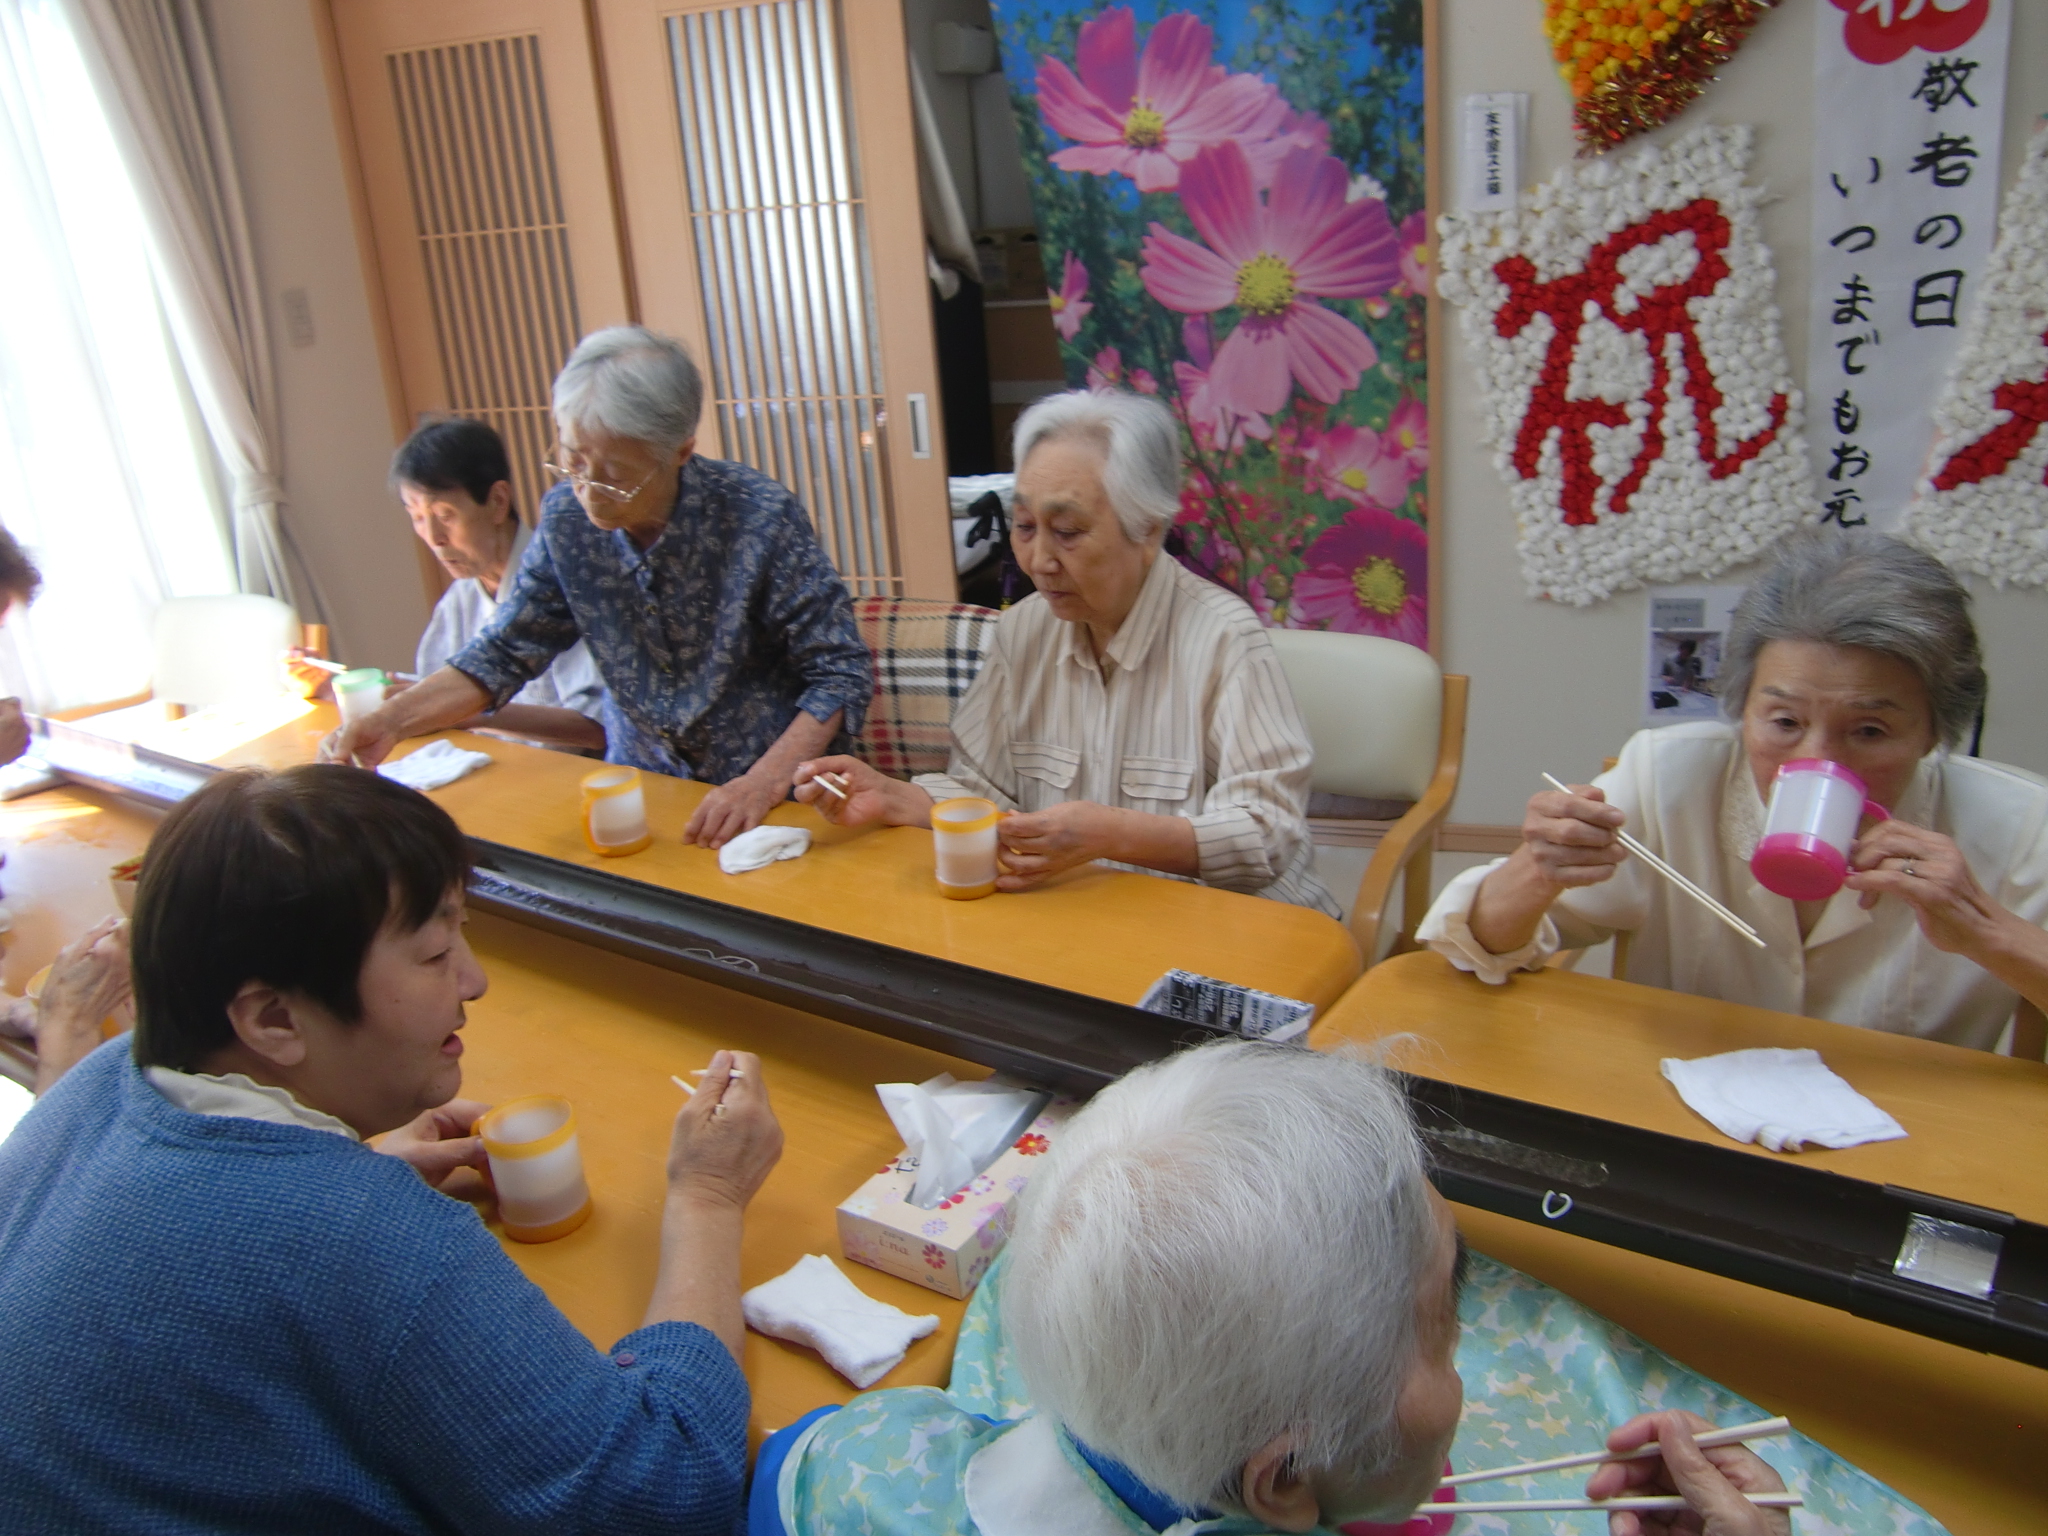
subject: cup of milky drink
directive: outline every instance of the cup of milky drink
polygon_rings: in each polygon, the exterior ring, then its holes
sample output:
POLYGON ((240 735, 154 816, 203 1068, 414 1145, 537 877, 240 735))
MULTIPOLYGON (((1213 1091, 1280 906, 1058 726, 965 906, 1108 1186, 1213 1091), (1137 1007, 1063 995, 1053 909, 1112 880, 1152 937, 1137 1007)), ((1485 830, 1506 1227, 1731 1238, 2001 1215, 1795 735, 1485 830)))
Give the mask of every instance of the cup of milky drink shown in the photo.
POLYGON ((638 852, 651 844, 640 771, 632 766, 611 765, 583 776, 581 786, 585 838, 592 850, 602 856, 620 856, 638 852))
POLYGON ((475 1125, 487 1155, 505 1234, 515 1240, 530 1243, 549 1242, 577 1230, 591 1215, 592 1203, 583 1171, 574 1109, 566 1099, 553 1095, 534 1095, 510 1101, 487 1112, 475 1125))
POLYGON ((938 884, 942 895, 955 900, 977 899, 994 893, 997 874, 997 826, 1002 813, 991 801, 975 797, 962 797, 934 804, 931 814, 938 884))
POLYGON ((382 670, 375 668, 358 668, 335 676, 332 686, 341 722, 344 726, 379 707, 383 701, 388 680, 382 670))

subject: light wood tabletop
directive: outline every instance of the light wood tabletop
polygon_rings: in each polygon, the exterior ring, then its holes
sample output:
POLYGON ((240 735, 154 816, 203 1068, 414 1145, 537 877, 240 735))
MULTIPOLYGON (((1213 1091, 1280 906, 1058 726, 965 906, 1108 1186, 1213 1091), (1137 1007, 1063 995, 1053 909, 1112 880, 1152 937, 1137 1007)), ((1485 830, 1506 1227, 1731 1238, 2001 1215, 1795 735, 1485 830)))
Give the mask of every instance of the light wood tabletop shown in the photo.
MULTIPOLYGON (((903 949, 1116 1001, 1135 1003, 1168 968, 1181 968, 1326 1007, 1361 973, 1357 946, 1343 925, 1310 909, 1195 884, 1093 866, 1069 872, 1035 891, 963 902, 946 900, 937 891, 930 831, 909 828, 839 829, 805 806, 789 801, 770 814, 769 822, 809 828, 814 840, 807 855, 742 875, 723 875, 712 850, 682 845, 680 835, 707 786, 659 775, 642 774, 653 846, 627 857, 595 855, 583 838, 578 784, 599 763, 461 731, 441 735, 493 758, 493 765, 432 794, 470 835, 549 857, 903 949)), ((280 767, 311 760, 335 717, 326 705, 215 760, 223 764, 280 767)), ((416 750, 424 741, 406 743, 394 757, 416 750)))
MULTIPOLYGON (((1659 1073, 1658 1061, 1767 1045, 1815 1047, 1830 1068, 1900 1121, 1910 1135, 1901 1141, 1797 1154, 1812 1166, 2048 1220, 2048 1066, 1558 970, 1530 973, 1493 988, 1425 952, 1397 957, 1370 970, 1315 1026, 1309 1040, 1321 1048, 1406 1033, 1417 1039, 1399 1050, 1398 1065, 1425 1076, 1731 1148, 1738 1146, 1689 1110, 1659 1073)), ((2019 1536, 2041 1530, 2048 1457, 2048 1372, 1860 1319, 1847 1313, 1477 1209, 1459 1207, 1459 1220, 1474 1247, 1544 1280, 1795 1425, 1926 1508, 1961 1536, 2019 1536)))

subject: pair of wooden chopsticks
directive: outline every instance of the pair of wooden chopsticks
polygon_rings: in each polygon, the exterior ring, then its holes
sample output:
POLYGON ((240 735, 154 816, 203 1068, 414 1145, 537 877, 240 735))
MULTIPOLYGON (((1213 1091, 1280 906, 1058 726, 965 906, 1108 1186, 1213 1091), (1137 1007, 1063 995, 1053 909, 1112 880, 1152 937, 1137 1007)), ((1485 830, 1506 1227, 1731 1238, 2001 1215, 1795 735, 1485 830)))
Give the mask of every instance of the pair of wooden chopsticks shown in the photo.
MULTIPOLYGON (((353 669, 346 665, 323 658, 303 655, 292 659, 298 662, 335 675, 343 674, 353 669)), ((392 672, 387 675, 394 681, 413 683, 420 680, 419 675, 406 672, 392 672)))
MULTIPOLYGON (((1687 1507, 1682 1496, 1648 1495, 1596 1500, 1579 1497, 1423 1504, 1416 1515, 1575 1511, 1588 1510, 1678 1511, 1687 1507)), ((1661 1447, 1655 1441, 1628 1453, 1597 1451, 1448 1476, 1438 1486, 1444 1488, 1590 1466, 1612 1461, 1642 1460, 1661 1455, 1661 1447)), ((1694 1442, 1703 1449, 1789 1434, 1792 1430, 1788 1418, 1777 1417, 1697 1435, 1694 1442)), ((1799 1495, 1787 1493, 1745 1495, 1755 1506, 1771 1508, 1794 1508, 1803 1505, 1799 1495)))
MULTIPOLYGON (((1753 927, 1648 849, 1645 845, 1624 830, 1617 830, 1617 838, 1627 849, 1706 907, 1725 923, 1758 947, 1768 947, 1765 941, 1753 927)), ((1567 794, 1574 793, 1569 787, 1548 772, 1541 775, 1551 787, 1567 794)))
POLYGON ((833 793, 843 801, 849 800, 849 796, 842 776, 829 773, 819 773, 814 775, 814 781, 833 793))

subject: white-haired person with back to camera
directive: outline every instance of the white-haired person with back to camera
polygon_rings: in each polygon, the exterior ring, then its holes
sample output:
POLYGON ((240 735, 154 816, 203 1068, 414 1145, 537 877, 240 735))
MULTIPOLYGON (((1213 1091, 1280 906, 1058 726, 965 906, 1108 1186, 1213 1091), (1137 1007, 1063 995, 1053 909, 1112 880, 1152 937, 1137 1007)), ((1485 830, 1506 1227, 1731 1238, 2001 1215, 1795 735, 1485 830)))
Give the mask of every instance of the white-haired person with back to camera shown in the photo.
MULTIPOLYGON (((1657 1442, 1658 1455, 1463 1492, 1465 1498, 1655 1495, 1684 1498, 1685 1511, 1608 1514, 1612 1536, 1788 1536, 1788 1516, 1744 1497, 1794 1489, 1820 1528, 1939 1536, 1927 1516, 1802 1435, 1768 1443, 1764 1457, 1740 1446, 1698 1448, 1694 1434, 1767 1415, 1539 1283, 1464 1249, 1449 1206, 1430 1187, 1424 1149, 1395 1076, 1364 1058, 1250 1041, 1204 1045, 1135 1071, 1099 1094, 1057 1136, 1023 1193, 1010 1247, 980 1286, 963 1321, 949 1388, 882 1389, 806 1416, 762 1445, 750 1495, 748 1536, 1137 1536, 1396 1529, 1432 1496, 1447 1466, 1474 1471, 1587 1449, 1624 1453, 1657 1442)), ((1536 1515, 1496 1529, 1549 1532, 1553 1516, 1536 1515)))
POLYGON ((891 779, 851 755, 817 758, 796 767, 796 795, 839 823, 929 826, 933 804, 953 797, 981 797, 1012 813, 1001 821, 998 890, 1022 891, 1068 869, 1098 860, 1306 906, 1337 916, 1341 909, 1316 877, 1306 815, 1312 748, 1276 652, 1251 607, 1161 552, 1180 501, 1179 429, 1164 405, 1134 394, 1073 392, 1043 399, 1020 416, 1013 438, 1018 473, 1010 536, 1016 560, 1038 590, 1002 614, 991 653, 954 715, 949 770, 908 783, 891 779), (849 793, 844 801, 814 781, 821 772, 841 776, 849 793))

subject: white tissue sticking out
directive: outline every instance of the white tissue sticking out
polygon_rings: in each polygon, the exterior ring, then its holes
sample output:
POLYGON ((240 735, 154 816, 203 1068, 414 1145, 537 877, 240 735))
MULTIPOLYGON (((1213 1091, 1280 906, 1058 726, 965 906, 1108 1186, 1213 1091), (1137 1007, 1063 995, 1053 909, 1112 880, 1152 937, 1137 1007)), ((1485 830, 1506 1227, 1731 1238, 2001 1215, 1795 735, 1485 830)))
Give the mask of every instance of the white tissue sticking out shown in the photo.
POLYGON ((1868 1142, 1903 1138, 1908 1134, 1898 1122, 1826 1067, 1814 1049, 1755 1048, 1692 1060, 1664 1058, 1660 1069, 1689 1107, 1736 1141, 1757 1143, 1772 1151, 1797 1151, 1806 1142, 1829 1148, 1845 1148, 1868 1142))
POLYGON ((719 866, 724 873, 735 874, 753 871, 780 860, 793 859, 805 853, 810 845, 811 833, 804 828, 774 825, 763 825, 729 840, 719 851, 719 866))
POLYGON ((876 1091, 906 1147, 897 1167, 918 1172, 908 1203, 929 1210, 987 1168, 1003 1150, 1011 1146, 1051 1099, 1051 1095, 1005 1081, 1000 1075, 979 1082, 958 1082, 948 1073, 919 1084, 878 1084, 876 1091))

